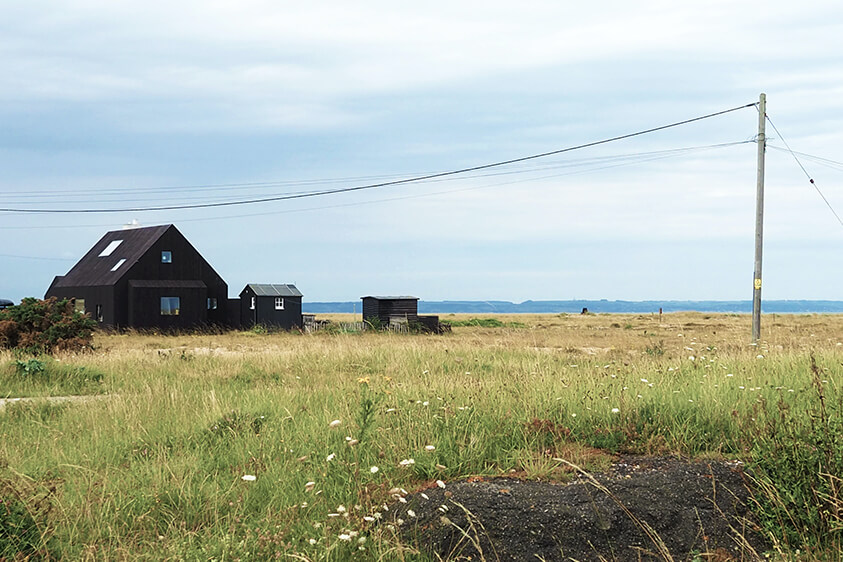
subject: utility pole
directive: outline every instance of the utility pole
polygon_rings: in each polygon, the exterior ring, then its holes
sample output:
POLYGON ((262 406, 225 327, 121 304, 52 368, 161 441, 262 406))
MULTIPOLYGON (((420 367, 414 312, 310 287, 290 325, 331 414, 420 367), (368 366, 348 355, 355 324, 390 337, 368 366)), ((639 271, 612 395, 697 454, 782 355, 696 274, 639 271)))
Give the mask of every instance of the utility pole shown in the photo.
POLYGON ((759 114, 757 144, 757 185, 756 208, 755 246, 753 303, 752 318, 752 342, 757 343, 760 338, 761 306, 762 271, 763 229, 764 185, 766 139, 765 135, 766 113, 766 95, 761 92, 758 105, 759 114))

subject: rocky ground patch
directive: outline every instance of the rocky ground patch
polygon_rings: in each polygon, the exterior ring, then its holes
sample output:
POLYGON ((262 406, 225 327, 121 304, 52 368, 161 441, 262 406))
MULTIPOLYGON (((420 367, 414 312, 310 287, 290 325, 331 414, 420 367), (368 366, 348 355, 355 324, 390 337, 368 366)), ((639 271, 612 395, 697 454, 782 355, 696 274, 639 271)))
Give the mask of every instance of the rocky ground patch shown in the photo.
POLYGON ((503 478, 474 478, 432 487, 405 496, 388 512, 406 540, 444 560, 536 561, 645 560, 751 560, 759 558, 767 548, 748 511, 749 495, 748 480, 739 463, 720 461, 693 462, 676 458, 627 456, 619 458, 606 473, 582 474, 567 484, 503 478))

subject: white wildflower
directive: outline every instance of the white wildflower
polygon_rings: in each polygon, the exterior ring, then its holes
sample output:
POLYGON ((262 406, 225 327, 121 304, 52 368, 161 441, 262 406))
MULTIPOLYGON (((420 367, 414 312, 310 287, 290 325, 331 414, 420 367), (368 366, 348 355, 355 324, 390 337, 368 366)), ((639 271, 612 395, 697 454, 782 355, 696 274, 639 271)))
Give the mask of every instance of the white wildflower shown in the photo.
POLYGON ((432 445, 427 445, 426 447, 425 445, 425 450, 429 452, 435 451, 436 447, 432 445))
POLYGON ((363 520, 369 522, 374 522, 375 520, 375 518, 371 516, 365 516, 364 515, 363 520))
POLYGON ((335 454, 333 452, 326 457, 326 462, 330 462, 331 461, 335 458, 335 454))
POLYGON ((436 480, 436 485, 440 488, 444 489, 446 487, 445 483, 441 480, 436 480))
POLYGON ((373 467, 370 467, 370 473, 374 474, 378 472, 379 471, 379 467, 375 466, 371 466, 373 467))
POLYGON ((615 414, 620 412, 619 408, 613 408, 612 407, 611 412, 615 414))
POLYGON ((247 475, 244 475, 240 478, 244 481, 251 482, 256 480, 256 476, 255 475, 245 474, 247 475))
POLYGON ((416 517, 416 513, 412 510, 408 510, 407 512, 408 516, 414 518, 416 517))
POLYGON ((315 486, 315 482, 314 481, 310 481, 305 484, 305 491, 308 492, 312 491, 313 490, 315 486))
POLYGON ((309 542, 310 545, 315 545, 317 542, 317 540, 313 538, 310 538, 308 542, 309 542))
POLYGON ((414 459, 410 458, 411 459, 405 459, 400 461, 399 464, 400 466, 405 467, 412 465, 416 464, 415 463, 414 459))
POLYGON ((339 540, 340 540, 348 542, 350 541, 352 537, 348 534, 347 533, 343 533, 338 535, 339 540))
POLYGON ((333 428, 337 427, 342 424, 341 420, 337 419, 335 419, 329 423, 329 427, 333 428))

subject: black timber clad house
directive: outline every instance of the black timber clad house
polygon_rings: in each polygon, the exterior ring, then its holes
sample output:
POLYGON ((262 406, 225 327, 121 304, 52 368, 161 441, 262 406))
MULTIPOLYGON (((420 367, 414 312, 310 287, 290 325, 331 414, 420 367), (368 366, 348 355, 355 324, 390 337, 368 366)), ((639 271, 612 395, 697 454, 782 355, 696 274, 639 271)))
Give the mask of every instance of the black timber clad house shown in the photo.
POLYGON ((135 328, 186 329, 209 324, 226 324, 227 284, 177 229, 173 224, 107 232, 66 275, 56 277, 45 296, 76 299, 77 308, 88 313, 104 328, 135 328))
POLYGON ((271 326, 286 329, 298 328, 302 327, 302 294, 293 284, 248 284, 240 294, 240 325, 245 329, 256 325, 271 326))

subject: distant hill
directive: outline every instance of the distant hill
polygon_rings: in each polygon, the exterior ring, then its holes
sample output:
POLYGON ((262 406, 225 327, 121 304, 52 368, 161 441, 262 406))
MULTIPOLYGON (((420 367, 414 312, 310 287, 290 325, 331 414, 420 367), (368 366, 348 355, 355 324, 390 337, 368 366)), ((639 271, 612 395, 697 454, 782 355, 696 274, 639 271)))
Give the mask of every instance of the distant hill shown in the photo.
MULTIPOLYGON (((520 303, 514 303, 507 301, 419 301, 419 312, 423 314, 473 313, 478 314, 509 313, 580 313, 584 307, 594 313, 649 313, 658 312, 660 307, 665 312, 691 311, 729 313, 750 313, 752 309, 752 301, 647 301, 595 300, 539 301, 528 300, 520 303)), ((815 300, 769 300, 762 303, 762 313, 843 313, 843 301, 815 300)), ((348 302, 303 302, 303 311, 307 313, 344 313, 361 312, 361 301, 350 301, 348 302)))

